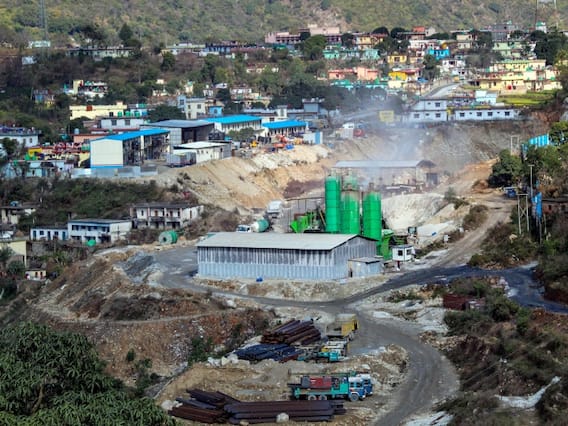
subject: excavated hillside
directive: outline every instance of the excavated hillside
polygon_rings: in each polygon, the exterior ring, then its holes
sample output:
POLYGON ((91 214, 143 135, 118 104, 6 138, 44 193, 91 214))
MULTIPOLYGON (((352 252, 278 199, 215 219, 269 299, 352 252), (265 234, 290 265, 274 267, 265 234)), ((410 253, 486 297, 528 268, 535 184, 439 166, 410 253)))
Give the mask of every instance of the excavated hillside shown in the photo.
MULTIPOLYGON (((340 160, 429 160, 436 164, 436 168, 442 178, 453 176, 464 170, 464 166, 488 161, 497 157, 502 149, 519 149, 518 143, 548 130, 542 121, 528 118, 524 121, 471 124, 456 123, 423 128, 383 128, 369 133, 366 137, 349 140, 326 138, 326 145, 308 146, 296 146, 292 149, 269 154, 257 153, 251 158, 232 158, 185 168, 167 170, 157 178, 160 185, 169 186, 176 184, 196 195, 201 203, 218 207, 245 215, 264 210, 270 200, 302 196, 314 190, 322 191, 325 178, 335 163, 340 160)), ((462 187, 455 181, 456 190, 467 191, 469 187, 462 187)))

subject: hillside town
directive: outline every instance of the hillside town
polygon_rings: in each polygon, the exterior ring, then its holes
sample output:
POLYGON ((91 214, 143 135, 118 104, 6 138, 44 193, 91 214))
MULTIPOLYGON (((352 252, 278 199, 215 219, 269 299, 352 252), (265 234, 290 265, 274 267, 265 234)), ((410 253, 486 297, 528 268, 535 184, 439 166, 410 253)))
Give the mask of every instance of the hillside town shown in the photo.
POLYGON ((310 24, 297 30, 267 32, 263 44, 231 41, 144 46, 126 23, 117 33, 123 44, 108 47, 93 28, 62 46, 36 39, 20 50, 6 42, 0 52, 0 321, 0 346, 24 355, 0 354, 0 396, 0 420, 62 418, 67 414, 49 412, 72 406, 77 424, 107 424, 110 417, 128 424, 171 425, 174 417, 193 422, 246 424, 303 421, 342 424, 465 424, 474 414, 490 423, 502 414, 519 416, 517 401, 530 413, 530 424, 543 424, 567 408, 553 402, 565 397, 567 341, 564 334, 568 292, 565 288, 568 196, 566 169, 568 34, 541 21, 526 29, 508 20, 482 29, 441 30, 424 26, 359 32, 310 24), (78 368, 53 367, 49 381, 65 381, 71 391, 61 391, 36 374, 51 366, 50 358, 65 362, 81 359, 78 368), (30 401, 22 402, 14 377, 24 372, 23 361, 37 365, 27 383, 30 401), (121 401, 101 411, 90 393, 121 401), (35 341, 54 343, 49 352, 27 347, 35 341), (18 371, 2 377, 4 364, 17 363, 18 371), (68 333, 58 337, 40 323, 68 333), (471 383, 487 371, 490 380, 471 383), (90 340, 72 340, 76 331, 90 340))

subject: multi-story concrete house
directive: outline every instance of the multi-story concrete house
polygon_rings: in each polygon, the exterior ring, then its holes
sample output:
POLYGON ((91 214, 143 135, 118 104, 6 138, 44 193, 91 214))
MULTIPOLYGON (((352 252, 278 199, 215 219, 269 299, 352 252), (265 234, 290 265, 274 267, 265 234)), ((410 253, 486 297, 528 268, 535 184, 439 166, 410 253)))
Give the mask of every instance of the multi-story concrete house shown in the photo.
POLYGON ((137 204, 130 207, 130 214, 134 228, 172 229, 179 229, 188 225, 193 221, 199 218, 204 208, 202 205, 194 206, 182 203, 165 203, 156 202, 152 203, 147 203, 137 204))
POLYGON ((49 241, 58 240, 64 241, 68 239, 68 231, 67 227, 47 227, 34 227, 30 229, 30 240, 34 241, 41 240, 49 241))
POLYGON ((35 212, 36 206, 31 204, 25 203, 21 203, 16 201, 12 201, 9 205, 0 206, 0 216, 2 224, 17 225, 21 217, 25 215, 30 215, 35 212))
POLYGON ((67 227, 67 234, 69 239, 83 243, 114 243, 120 240, 124 240, 132 228, 132 224, 131 220, 92 219, 76 219, 68 222, 67 227))
MULTIPOLYGON (((36 146, 39 142, 39 131, 33 128, 13 127, 4 126, 0 126, 0 140, 6 138, 11 139, 17 141, 19 145, 27 147, 36 146)), ((4 152, 0 145, 0 153, 4 152)))

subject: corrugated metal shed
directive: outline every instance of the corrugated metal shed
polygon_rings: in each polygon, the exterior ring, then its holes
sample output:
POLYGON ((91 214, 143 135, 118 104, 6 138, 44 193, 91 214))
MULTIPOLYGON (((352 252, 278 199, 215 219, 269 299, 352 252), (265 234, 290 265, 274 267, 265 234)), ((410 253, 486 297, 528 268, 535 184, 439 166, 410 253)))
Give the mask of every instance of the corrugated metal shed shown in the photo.
POLYGON ((215 234, 197 244, 198 254, 198 272, 200 276, 224 279, 230 278, 314 280, 336 280, 352 276, 352 271, 349 266, 349 260, 356 258, 370 258, 376 255, 376 242, 360 236, 349 234, 296 234, 223 232, 215 234))
POLYGON ((196 247, 224 247, 247 248, 275 248, 289 250, 330 250, 354 238, 358 236, 354 234, 324 234, 310 233, 306 234, 284 233, 286 234, 272 232, 262 233, 220 232, 198 243, 196 247))

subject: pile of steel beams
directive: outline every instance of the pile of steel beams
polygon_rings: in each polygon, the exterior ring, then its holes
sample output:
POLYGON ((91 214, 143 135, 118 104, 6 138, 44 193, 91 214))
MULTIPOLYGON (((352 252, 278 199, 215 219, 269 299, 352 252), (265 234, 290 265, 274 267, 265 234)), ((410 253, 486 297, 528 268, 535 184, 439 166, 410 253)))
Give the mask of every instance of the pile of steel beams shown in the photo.
POLYGON ((302 321, 293 319, 263 334, 261 342, 264 343, 276 343, 295 344, 307 345, 321 340, 321 333, 314 325, 312 321, 302 321))
POLYGON ((336 414, 343 414, 346 412, 341 402, 326 400, 321 400, 309 401, 274 401, 252 402, 243 402, 226 405, 225 409, 230 416, 228 421, 232 424, 242 424, 243 421, 249 424, 268 423, 272 423, 276 422, 279 415, 285 413, 290 421, 313 422, 331 421, 336 414))
POLYGON ((241 402, 221 392, 210 392, 197 389, 192 389, 187 391, 192 398, 177 398, 176 401, 180 404, 169 411, 170 415, 183 419, 205 423, 223 423, 240 424, 244 422, 248 424, 271 423, 276 422, 278 416, 285 413, 291 421, 317 422, 322 421, 331 421, 334 415, 346 414, 342 401, 321 400, 273 401, 241 402))
POLYGON ((170 415, 183 419, 207 423, 225 423, 230 416, 223 408, 228 404, 238 403, 238 400, 220 392, 209 392, 197 389, 186 390, 190 394, 191 398, 177 398, 176 401, 181 404, 172 408, 169 412, 170 415))
POLYGON ((292 359, 297 359, 302 353, 302 351, 292 346, 285 344, 257 344, 234 351, 238 358, 251 361, 260 361, 266 359, 272 359, 276 361, 285 362, 292 359))

